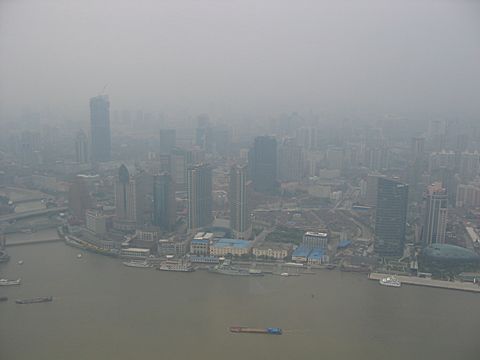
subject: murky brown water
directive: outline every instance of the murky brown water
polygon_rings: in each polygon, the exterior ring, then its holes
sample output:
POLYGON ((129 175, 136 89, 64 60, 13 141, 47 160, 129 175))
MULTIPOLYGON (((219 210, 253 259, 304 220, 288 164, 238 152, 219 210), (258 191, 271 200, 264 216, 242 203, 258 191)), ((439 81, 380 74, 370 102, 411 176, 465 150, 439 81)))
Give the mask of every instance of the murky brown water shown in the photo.
POLYGON ((0 296, 7 295, 11 299, 6 303, 0 303, 0 360, 43 359, 189 359, 359 359, 439 359, 480 360, 480 343, 477 336, 480 328, 479 295, 466 293, 406 286, 396 289, 382 287, 360 275, 325 271, 320 274, 288 278, 271 276, 246 278, 221 276, 198 271, 190 274, 158 272, 154 270, 126 268, 117 260, 87 253, 80 259, 75 258, 79 251, 59 243, 11 247, 12 261, 0 267, 0 277, 23 278, 21 287, 0 287, 0 296), (262 327, 277 326, 284 328, 285 334, 281 336, 230 334, 227 329, 231 324, 262 327), (14 298, 54 295, 53 303, 25 305, 15 305, 14 298), (23 265, 16 264, 19 259, 25 260, 23 265))

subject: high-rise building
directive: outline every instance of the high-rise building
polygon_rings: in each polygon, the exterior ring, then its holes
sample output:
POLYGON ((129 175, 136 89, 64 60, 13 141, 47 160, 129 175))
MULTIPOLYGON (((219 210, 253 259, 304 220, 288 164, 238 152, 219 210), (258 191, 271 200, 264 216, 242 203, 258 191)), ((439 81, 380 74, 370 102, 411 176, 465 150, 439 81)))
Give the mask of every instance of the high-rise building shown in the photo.
POLYGON ((135 220, 137 227, 141 227, 149 225, 152 223, 153 207, 153 175, 150 174, 144 171, 136 173, 133 179, 135 195, 134 193, 135 213, 135 220))
POLYGON ((251 234, 251 223, 247 200, 247 180, 248 182, 247 173, 247 167, 244 165, 237 165, 232 167, 230 171, 229 192, 230 222, 230 226, 234 233, 235 238, 244 239, 248 239, 251 234))
POLYGON ((304 170, 303 167, 304 165, 302 149, 300 146, 296 145, 292 139, 287 139, 279 146, 278 153, 278 176, 279 180, 284 181, 299 181, 302 179, 304 170))
POLYGON ((377 197, 375 228, 375 237, 374 248, 376 253, 381 256, 390 256, 399 257, 403 255, 406 227, 406 220, 408 196, 408 185, 392 179, 382 178, 378 178, 377 197))
POLYGON ((409 186, 409 196, 411 201, 419 201, 423 195, 424 185, 421 180, 423 174, 425 170, 426 161, 425 152, 425 138, 419 137, 413 137, 411 143, 410 154, 407 167, 407 175, 409 186))
POLYGON ((75 218, 83 222, 85 219, 86 210, 92 207, 93 203, 92 199, 90 195, 87 182, 84 176, 78 174, 73 181, 69 188, 68 198, 69 208, 75 218))
POLYGON ((377 204, 378 182, 379 177, 380 178, 384 178, 385 176, 381 174, 377 173, 370 173, 372 174, 368 174, 366 181, 365 192, 365 204, 368 206, 375 207, 377 204))
POLYGON ((210 124, 208 116, 202 115, 197 118, 198 126, 196 129, 195 144, 208 153, 212 153, 213 149, 213 129, 210 124))
POLYGON ((334 147, 330 147, 327 149, 326 156, 327 168, 330 169, 335 169, 340 170, 343 168, 344 158, 344 149, 342 148, 334 147))
POLYGON ((277 179, 277 142, 274 137, 266 136, 260 136, 255 138, 254 145, 249 154, 249 171, 251 171, 250 175, 253 181, 254 190, 258 192, 269 193, 274 193, 278 186, 277 179))
POLYGON ((111 160, 111 139, 110 126, 109 107, 110 103, 107 95, 100 95, 90 99, 90 109, 91 131, 91 156, 93 161, 102 162, 111 160))
POLYGON ((136 209, 135 202, 135 184, 130 177, 129 172, 125 165, 122 164, 119 169, 117 178, 115 182, 115 200, 116 216, 118 220, 123 221, 135 223, 135 213, 136 209))
POLYGON ((459 172, 461 177, 463 181, 467 182, 473 180, 478 175, 480 166, 480 154, 477 152, 470 152, 466 151, 461 153, 460 157, 459 172))
POLYGON ((176 144, 176 130, 174 129, 161 129, 160 132, 160 154, 170 154, 173 149, 175 148, 176 144))
POLYGON ((182 149, 176 148, 172 151, 170 158, 170 164, 171 174, 175 184, 177 191, 185 191, 186 187, 186 178, 187 158, 186 151, 182 149))
POLYGON ((164 172, 154 177, 154 186, 153 190, 154 204, 153 223, 165 231, 171 231, 175 225, 176 217, 175 189, 173 180, 170 174, 164 172))
POLYGON ((422 240, 425 244, 444 243, 445 239, 447 218, 447 204, 448 200, 446 190, 443 188, 441 183, 437 182, 429 186, 427 190, 425 214, 425 217, 422 236, 422 240))
POLYGON ((457 188, 456 201, 456 207, 460 207, 471 208, 480 207, 480 183, 471 183, 469 184, 459 184, 457 188))
POLYGON ((84 132, 81 130, 77 132, 75 139, 75 148, 76 162, 79 163, 86 163, 89 161, 88 156, 88 144, 87 137, 84 132))
POLYGON ((187 185, 188 207, 188 229, 192 230, 207 226, 211 224, 213 220, 212 211, 212 205, 213 201, 212 196, 212 169, 208 164, 190 165, 187 170, 187 185))

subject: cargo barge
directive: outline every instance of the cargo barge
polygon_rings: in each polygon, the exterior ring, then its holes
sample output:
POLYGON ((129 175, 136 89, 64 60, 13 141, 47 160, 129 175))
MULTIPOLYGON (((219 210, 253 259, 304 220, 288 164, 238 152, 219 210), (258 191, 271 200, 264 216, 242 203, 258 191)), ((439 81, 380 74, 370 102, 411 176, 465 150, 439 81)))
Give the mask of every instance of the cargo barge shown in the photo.
POLYGON ((40 297, 28 299, 17 299, 15 302, 18 304, 27 304, 38 303, 49 302, 53 301, 53 297, 51 296, 47 297, 40 297))
POLYGON ((238 326, 232 326, 228 329, 233 333, 248 333, 259 334, 278 335, 282 335, 282 329, 277 327, 259 328, 254 328, 238 326))

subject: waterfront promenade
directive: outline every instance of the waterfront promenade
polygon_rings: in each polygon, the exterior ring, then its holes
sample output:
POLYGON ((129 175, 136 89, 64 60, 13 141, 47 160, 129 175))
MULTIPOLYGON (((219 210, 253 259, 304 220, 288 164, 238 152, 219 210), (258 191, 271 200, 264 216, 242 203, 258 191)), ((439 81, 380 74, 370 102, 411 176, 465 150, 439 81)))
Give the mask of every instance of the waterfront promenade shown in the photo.
MULTIPOLYGON (((403 284, 418 286, 432 287, 453 290, 457 290, 471 292, 480 293, 480 285, 466 282, 455 281, 451 281, 435 280, 427 278, 423 278, 410 276, 403 276, 395 275, 396 278, 403 284)), ((375 280, 377 281, 383 278, 391 275, 387 274, 377 273, 370 273, 368 277, 371 280, 375 280)))

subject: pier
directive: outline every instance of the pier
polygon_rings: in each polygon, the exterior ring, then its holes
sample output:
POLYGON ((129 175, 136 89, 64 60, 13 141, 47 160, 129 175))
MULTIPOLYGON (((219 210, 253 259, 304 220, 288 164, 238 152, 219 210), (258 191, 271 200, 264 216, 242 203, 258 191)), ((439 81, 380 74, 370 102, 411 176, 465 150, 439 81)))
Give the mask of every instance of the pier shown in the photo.
MULTIPOLYGON (((452 290, 464 291, 469 292, 480 293, 480 287, 478 284, 456 281, 432 280, 434 279, 415 277, 411 276, 407 276, 393 275, 403 284, 418 286, 422 286, 452 290)), ((371 280, 379 281, 381 279, 388 276, 393 276, 390 274, 374 273, 370 273, 368 277, 371 280)))
POLYGON ((20 246, 25 245, 40 244, 44 243, 59 242, 63 240, 59 238, 53 238, 51 239, 36 239, 38 240, 33 239, 16 241, 12 242, 8 242, 6 243, 6 247, 20 246))

